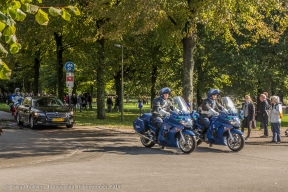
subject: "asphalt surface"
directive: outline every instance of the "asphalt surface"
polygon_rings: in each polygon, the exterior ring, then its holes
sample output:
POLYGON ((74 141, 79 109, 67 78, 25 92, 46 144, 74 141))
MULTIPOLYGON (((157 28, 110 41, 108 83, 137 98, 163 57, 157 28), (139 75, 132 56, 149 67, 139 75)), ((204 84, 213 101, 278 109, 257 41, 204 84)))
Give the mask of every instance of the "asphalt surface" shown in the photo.
MULTIPOLYGON (((43 127, 33 130, 24 126, 18 127, 15 121, 1 121, 0 126, 5 127, 4 132, 0 139, 0 191, 104 191, 146 191, 234 191, 287 191, 288 181, 288 137, 282 137, 281 144, 268 143, 272 138, 260 138, 262 131, 252 131, 251 138, 240 152, 231 152, 227 146, 214 146, 210 149, 207 143, 202 144, 192 153, 187 155, 174 148, 160 149, 156 146, 150 149, 142 146, 138 137, 134 134, 132 129, 125 130, 91 126, 90 127, 76 126, 71 129, 63 127, 43 127)), ((282 129, 283 135, 286 129, 282 129)))
POLYGON ((14 120, 15 119, 12 115, 11 113, 7 113, 7 112, 0 111, 0 121, 7 120, 14 120))

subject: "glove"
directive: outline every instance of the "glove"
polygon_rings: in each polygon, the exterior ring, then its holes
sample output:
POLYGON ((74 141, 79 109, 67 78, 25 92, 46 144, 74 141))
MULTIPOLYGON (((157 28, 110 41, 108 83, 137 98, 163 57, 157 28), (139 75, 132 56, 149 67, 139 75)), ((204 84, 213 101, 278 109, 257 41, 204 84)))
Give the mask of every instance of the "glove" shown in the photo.
POLYGON ((230 112, 225 108, 222 109, 228 114, 230 112))
POLYGON ((213 116, 218 116, 219 114, 219 113, 215 111, 215 110, 211 108, 212 109, 209 109, 208 113, 212 115, 213 116))
POLYGON ((170 113, 163 110, 160 110, 159 113, 161 116, 166 116, 170 115, 170 113))

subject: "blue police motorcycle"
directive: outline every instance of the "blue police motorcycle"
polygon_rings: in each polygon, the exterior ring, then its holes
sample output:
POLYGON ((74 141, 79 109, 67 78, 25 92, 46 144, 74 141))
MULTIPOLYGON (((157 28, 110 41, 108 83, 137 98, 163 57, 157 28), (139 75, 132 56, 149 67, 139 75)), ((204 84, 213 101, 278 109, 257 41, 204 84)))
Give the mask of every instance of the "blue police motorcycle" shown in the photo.
MULTIPOLYGON (((207 135, 203 137, 202 133, 203 127, 200 121, 200 114, 195 111, 194 110, 191 114, 193 121, 194 127, 193 125, 193 130, 197 137, 197 146, 201 144, 203 141, 210 144, 223 145, 227 146, 233 151, 240 151, 244 147, 245 143, 244 136, 243 138, 243 133, 239 130, 240 126, 240 120, 235 107, 232 101, 229 97, 222 97, 222 104, 227 110, 229 112, 223 111, 217 116, 212 116, 210 120, 210 124, 207 131, 207 135)), ((200 112, 203 113, 205 112, 200 112)))
POLYGON ((21 104, 24 100, 25 99, 21 96, 18 96, 12 95, 10 99, 13 103, 9 105, 10 110, 12 114, 12 116, 14 116, 16 120, 17 116, 17 109, 20 104, 21 106, 21 104))
MULTIPOLYGON (((190 112, 188 109, 186 104, 183 98, 179 96, 173 97, 173 101, 174 110, 167 116, 163 119, 163 123, 159 131, 158 142, 159 145, 163 146, 180 148, 182 152, 186 153, 190 153, 194 151, 196 147, 196 139, 195 135, 192 130, 193 123, 190 112)), ((155 132, 156 128, 151 125, 150 119, 152 115, 151 113, 145 113, 139 117, 133 122, 133 126, 136 133, 140 136, 140 140, 143 145, 148 148, 152 147, 156 144, 155 139, 156 141, 155 132)))

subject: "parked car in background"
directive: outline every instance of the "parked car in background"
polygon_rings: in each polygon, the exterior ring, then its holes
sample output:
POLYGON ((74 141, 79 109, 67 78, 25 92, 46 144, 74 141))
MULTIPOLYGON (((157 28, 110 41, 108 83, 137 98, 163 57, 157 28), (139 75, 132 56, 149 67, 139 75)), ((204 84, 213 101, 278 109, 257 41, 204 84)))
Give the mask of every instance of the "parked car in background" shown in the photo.
POLYGON ((74 121, 74 114, 72 110, 68 107, 64 105, 62 101, 56 97, 50 96, 35 96, 31 97, 26 97, 21 105, 18 107, 16 116, 17 124, 21 125, 24 123, 30 125, 30 128, 35 128, 35 126, 60 126, 64 125, 68 128, 72 128, 74 121))

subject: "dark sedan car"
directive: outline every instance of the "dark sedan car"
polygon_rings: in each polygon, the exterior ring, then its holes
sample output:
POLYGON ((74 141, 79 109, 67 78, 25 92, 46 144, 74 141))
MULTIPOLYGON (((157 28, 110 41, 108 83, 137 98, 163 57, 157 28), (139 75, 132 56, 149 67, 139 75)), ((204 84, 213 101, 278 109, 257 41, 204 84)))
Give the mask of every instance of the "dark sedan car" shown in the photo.
POLYGON ((18 125, 22 125, 24 123, 30 125, 30 128, 34 128, 36 126, 46 125, 51 126, 57 126, 66 125, 67 128, 72 128, 74 121, 74 115, 70 108, 64 105, 61 100, 55 97, 37 96, 33 97, 26 97, 23 102, 18 108, 16 117, 18 125))

